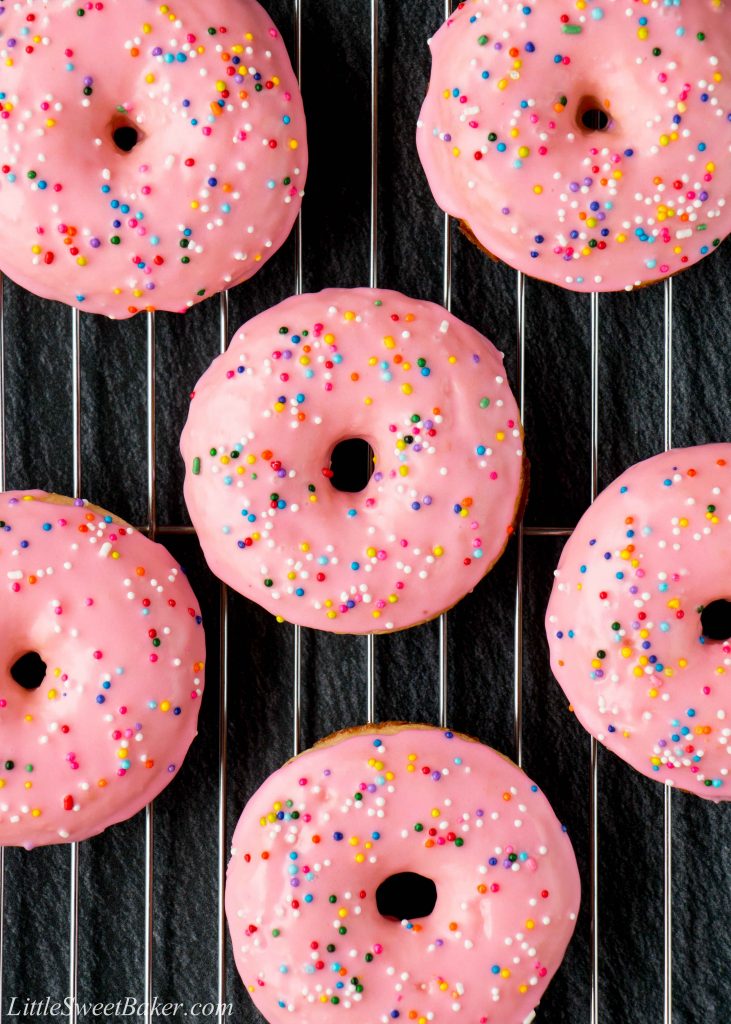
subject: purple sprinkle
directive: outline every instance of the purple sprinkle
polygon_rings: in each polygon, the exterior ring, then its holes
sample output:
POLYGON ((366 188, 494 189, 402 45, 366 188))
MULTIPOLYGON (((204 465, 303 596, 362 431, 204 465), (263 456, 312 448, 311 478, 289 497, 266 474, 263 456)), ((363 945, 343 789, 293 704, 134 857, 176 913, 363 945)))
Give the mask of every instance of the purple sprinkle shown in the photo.
POLYGON ((90 240, 90 244, 92 248, 99 248, 101 244, 100 240, 97 238, 93 238, 90 240))
POLYGON ((160 56, 162 53, 162 49, 158 46, 156 46, 152 51, 152 55, 155 56, 160 56))
POLYGON ((423 504, 428 506, 431 505, 432 501, 432 497, 427 495, 428 496, 424 496, 423 500, 423 504))
POLYGON ((444 141, 448 142, 452 142, 452 138, 451 134, 447 133, 444 136, 444 141))
POLYGON ((441 778, 441 773, 438 771, 433 771, 431 776, 434 781, 439 781, 441 778))
POLYGON ((85 86, 91 86, 93 83, 93 78, 89 76, 85 76, 83 80, 85 86))
POLYGON ((172 764, 169 764, 167 769, 169 773, 174 773, 176 769, 176 768, 175 764, 170 763, 172 764))
POLYGON ((475 813, 477 818, 478 817, 483 817, 484 815, 484 810, 482 809, 478 809, 475 813))
POLYGON ((300 886, 300 880, 296 878, 292 878, 290 881, 291 886, 296 888, 300 886))

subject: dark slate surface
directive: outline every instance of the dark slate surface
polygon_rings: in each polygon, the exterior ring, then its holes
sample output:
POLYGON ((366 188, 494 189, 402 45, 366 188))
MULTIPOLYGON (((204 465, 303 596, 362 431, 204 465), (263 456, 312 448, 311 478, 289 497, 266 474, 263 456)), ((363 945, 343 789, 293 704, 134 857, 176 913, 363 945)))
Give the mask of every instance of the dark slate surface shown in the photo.
MULTIPOLYGON (((303 219, 306 289, 368 282, 370 73, 368 2, 360 0, 304 0, 304 90, 309 119, 311 170, 303 219)), ((178 778, 155 804, 154 990, 162 999, 190 1004, 216 999, 219 591, 192 537, 169 538, 169 545, 187 566, 206 615, 209 674, 199 736, 178 778)), ((601 1021, 605 1024, 655 1024, 662 1020, 662 789, 600 752, 601 1021)), ((442 218, 431 197, 415 153, 414 126, 430 68, 426 39, 442 20, 443 0, 381 3, 380 236, 380 283, 437 301, 442 295, 442 218)), ((589 741, 568 712, 550 673, 542 621, 561 540, 525 538, 523 643, 525 764, 571 829, 585 884, 584 910, 567 959, 544 1001, 538 1020, 552 1024, 589 1020, 589 741)), ((532 281, 527 283, 526 426, 533 473, 528 525, 574 525, 589 500, 590 300, 532 281)), ((680 794, 674 797, 674 1023, 724 1024, 731 1008, 730 812, 680 794)), ((72 489, 70 310, 37 300, 5 281, 7 480, 9 486, 72 489)), ((146 324, 142 318, 118 325, 85 315, 81 321, 83 485, 84 495, 141 524, 146 516, 146 324)), ((291 753, 293 631, 239 598, 230 598, 228 835, 252 790, 291 753)), ((603 486, 626 466, 659 450, 663 443, 663 286, 635 294, 601 297, 599 477, 603 486)), ((81 847, 79 995, 82 1000, 142 999, 144 974, 144 815, 81 847)), ((450 723, 513 755, 513 655, 516 549, 514 544, 488 579, 449 616, 450 723)), ((674 282, 674 443, 731 440, 731 363, 728 342, 730 244, 674 282)), ((33 852, 5 851, 4 1010, 9 1014, 11 997, 62 999, 67 992, 69 851, 60 847, 33 852)), ((187 394, 219 347, 219 304, 214 298, 184 317, 157 316, 157 508, 163 524, 185 523, 177 440, 186 414, 187 394)), ((307 632, 303 638, 303 741, 365 718, 365 641, 307 632)), ((378 716, 436 721, 438 630, 433 624, 376 642, 378 716)), ((488 260, 454 232, 454 311, 487 333, 506 352, 509 375, 516 386, 516 280, 513 272, 488 260)), ((232 328, 294 290, 293 240, 230 299, 232 328)), ((236 1022, 258 1021, 228 959, 227 989, 236 1022)), ((270 9, 291 44, 292 0, 269 0, 270 9)))

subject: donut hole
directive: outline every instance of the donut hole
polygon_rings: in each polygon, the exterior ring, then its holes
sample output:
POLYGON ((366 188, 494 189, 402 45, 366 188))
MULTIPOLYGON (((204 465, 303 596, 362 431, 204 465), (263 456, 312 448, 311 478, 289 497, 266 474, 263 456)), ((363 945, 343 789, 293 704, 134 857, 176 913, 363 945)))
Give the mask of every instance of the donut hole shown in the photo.
POLYGON ((330 464, 330 483, 338 491, 350 493, 356 493, 364 490, 373 474, 375 457, 373 449, 365 439, 357 437, 345 439, 336 444, 331 455, 330 464))
POLYGON ((118 118, 112 124, 111 129, 113 141, 118 150, 124 153, 128 153, 132 151, 142 139, 142 135, 139 129, 131 120, 124 118, 118 118))
POLYGON ((577 115, 577 122, 580 128, 588 132, 606 132, 612 124, 612 119, 604 106, 594 97, 586 96, 579 104, 577 115))
POLYGON ((376 902, 378 911, 384 918, 398 922, 427 917, 433 912, 437 901, 437 887, 432 879, 414 872, 400 872, 385 879, 376 889, 376 902))
POLYGON ((38 653, 34 651, 30 651, 17 658, 10 668, 10 674, 14 681, 24 689, 31 690, 39 688, 45 679, 47 668, 46 664, 38 653))
POLYGON ((700 615, 702 631, 702 636, 704 640, 721 642, 731 638, 731 602, 725 599, 717 599, 702 608, 700 615))

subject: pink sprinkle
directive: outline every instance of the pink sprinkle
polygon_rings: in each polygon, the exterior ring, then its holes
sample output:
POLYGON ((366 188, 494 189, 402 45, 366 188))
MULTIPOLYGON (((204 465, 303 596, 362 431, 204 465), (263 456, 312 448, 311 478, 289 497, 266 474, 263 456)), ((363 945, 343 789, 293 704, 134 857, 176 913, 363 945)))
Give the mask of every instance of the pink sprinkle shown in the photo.
POLYGON ((96 660, 100 660, 101 659, 103 655, 101 651, 98 650, 93 652, 93 656, 96 660))
POLYGON ((298 780, 298 784, 301 786, 305 786, 307 783, 307 778, 303 777, 298 780))

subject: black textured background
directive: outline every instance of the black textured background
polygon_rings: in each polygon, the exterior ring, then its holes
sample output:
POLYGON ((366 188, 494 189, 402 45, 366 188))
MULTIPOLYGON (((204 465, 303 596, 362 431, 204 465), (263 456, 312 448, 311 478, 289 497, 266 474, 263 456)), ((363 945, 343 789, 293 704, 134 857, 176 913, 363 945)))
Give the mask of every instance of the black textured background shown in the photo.
MULTIPOLYGON (((304 0, 303 71, 312 160, 303 220, 305 289, 368 283, 370 104, 369 5, 367 0, 304 0)), ((165 537, 169 546, 188 568, 207 621, 209 674, 199 734, 182 772, 155 804, 154 993, 186 1004, 216 999, 219 592, 192 537, 165 537)), ((601 893, 601 1024, 656 1024, 663 1020, 662 790, 602 751, 600 755, 601 893)), ((442 21, 443 0, 387 0, 380 11, 379 283, 439 302, 442 297, 442 224, 415 154, 414 129, 430 66, 426 40, 442 21)), ((526 522, 534 527, 574 525, 590 499, 590 298, 527 282, 526 429, 533 483, 526 522)), ((589 1020, 589 740, 573 720, 549 670, 542 618, 562 540, 526 536, 523 656, 525 765, 570 828, 584 879, 584 910, 566 961, 543 1002, 538 1021, 566 1024, 589 1020)), ((71 373, 71 311, 39 300, 4 281, 7 486, 72 491, 71 373)), ((731 1018, 729 810, 678 793, 674 798, 674 1024, 725 1024, 731 1018)), ((145 319, 116 324, 84 314, 81 319, 83 494, 135 523, 146 518, 145 319)), ((293 631, 242 599, 230 599, 228 774, 228 835, 250 793, 291 752, 293 631)), ((663 285, 634 294, 601 297, 599 472, 602 487, 627 466, 660 450, 663 443, 663 285)), ((79 997, 84 1001, 144 996, 144 818, 143 814, 81 847, 79 997)), ((449 616, 450 722, 513 755, 513 653, 516 550, 514 543, 490 577, 449 616)), ((674 444, 731 440, 731 365, 728 342, 730 245, 675 281, 674 444)), ((61 999, 67 993, 69 849, 60 846, 32 852, 5 850, 3 1001, 7 1022, 11 997, 61 999)), ((187 523, 182 498, 183 469, 177 448, 190 390, 219 347, 219 302, 213 298, 184 317, 157 315, 157 493, 160 524, 187 523)), ((306 744, 337 728, 365 720, 365 640, 307 633, 303 637, 303 739, 306 744)), ((438 632, 435 623, 377 642, 377 716, 436 721, 438 632)), ((506 353, 511 382, 516 386, 516 275, 489 261, 454 232, 454 312, 485 332, 506 353)), ((292 239, 262 270, 230 296, 232 331, 251 316, 294 290, 294 247, 292 239)), ((236 1023, 258 1020, 228 959, 227 990, 236 1023)), ((291 44, 293 0, 268 0, 270 11, 291 44)))

